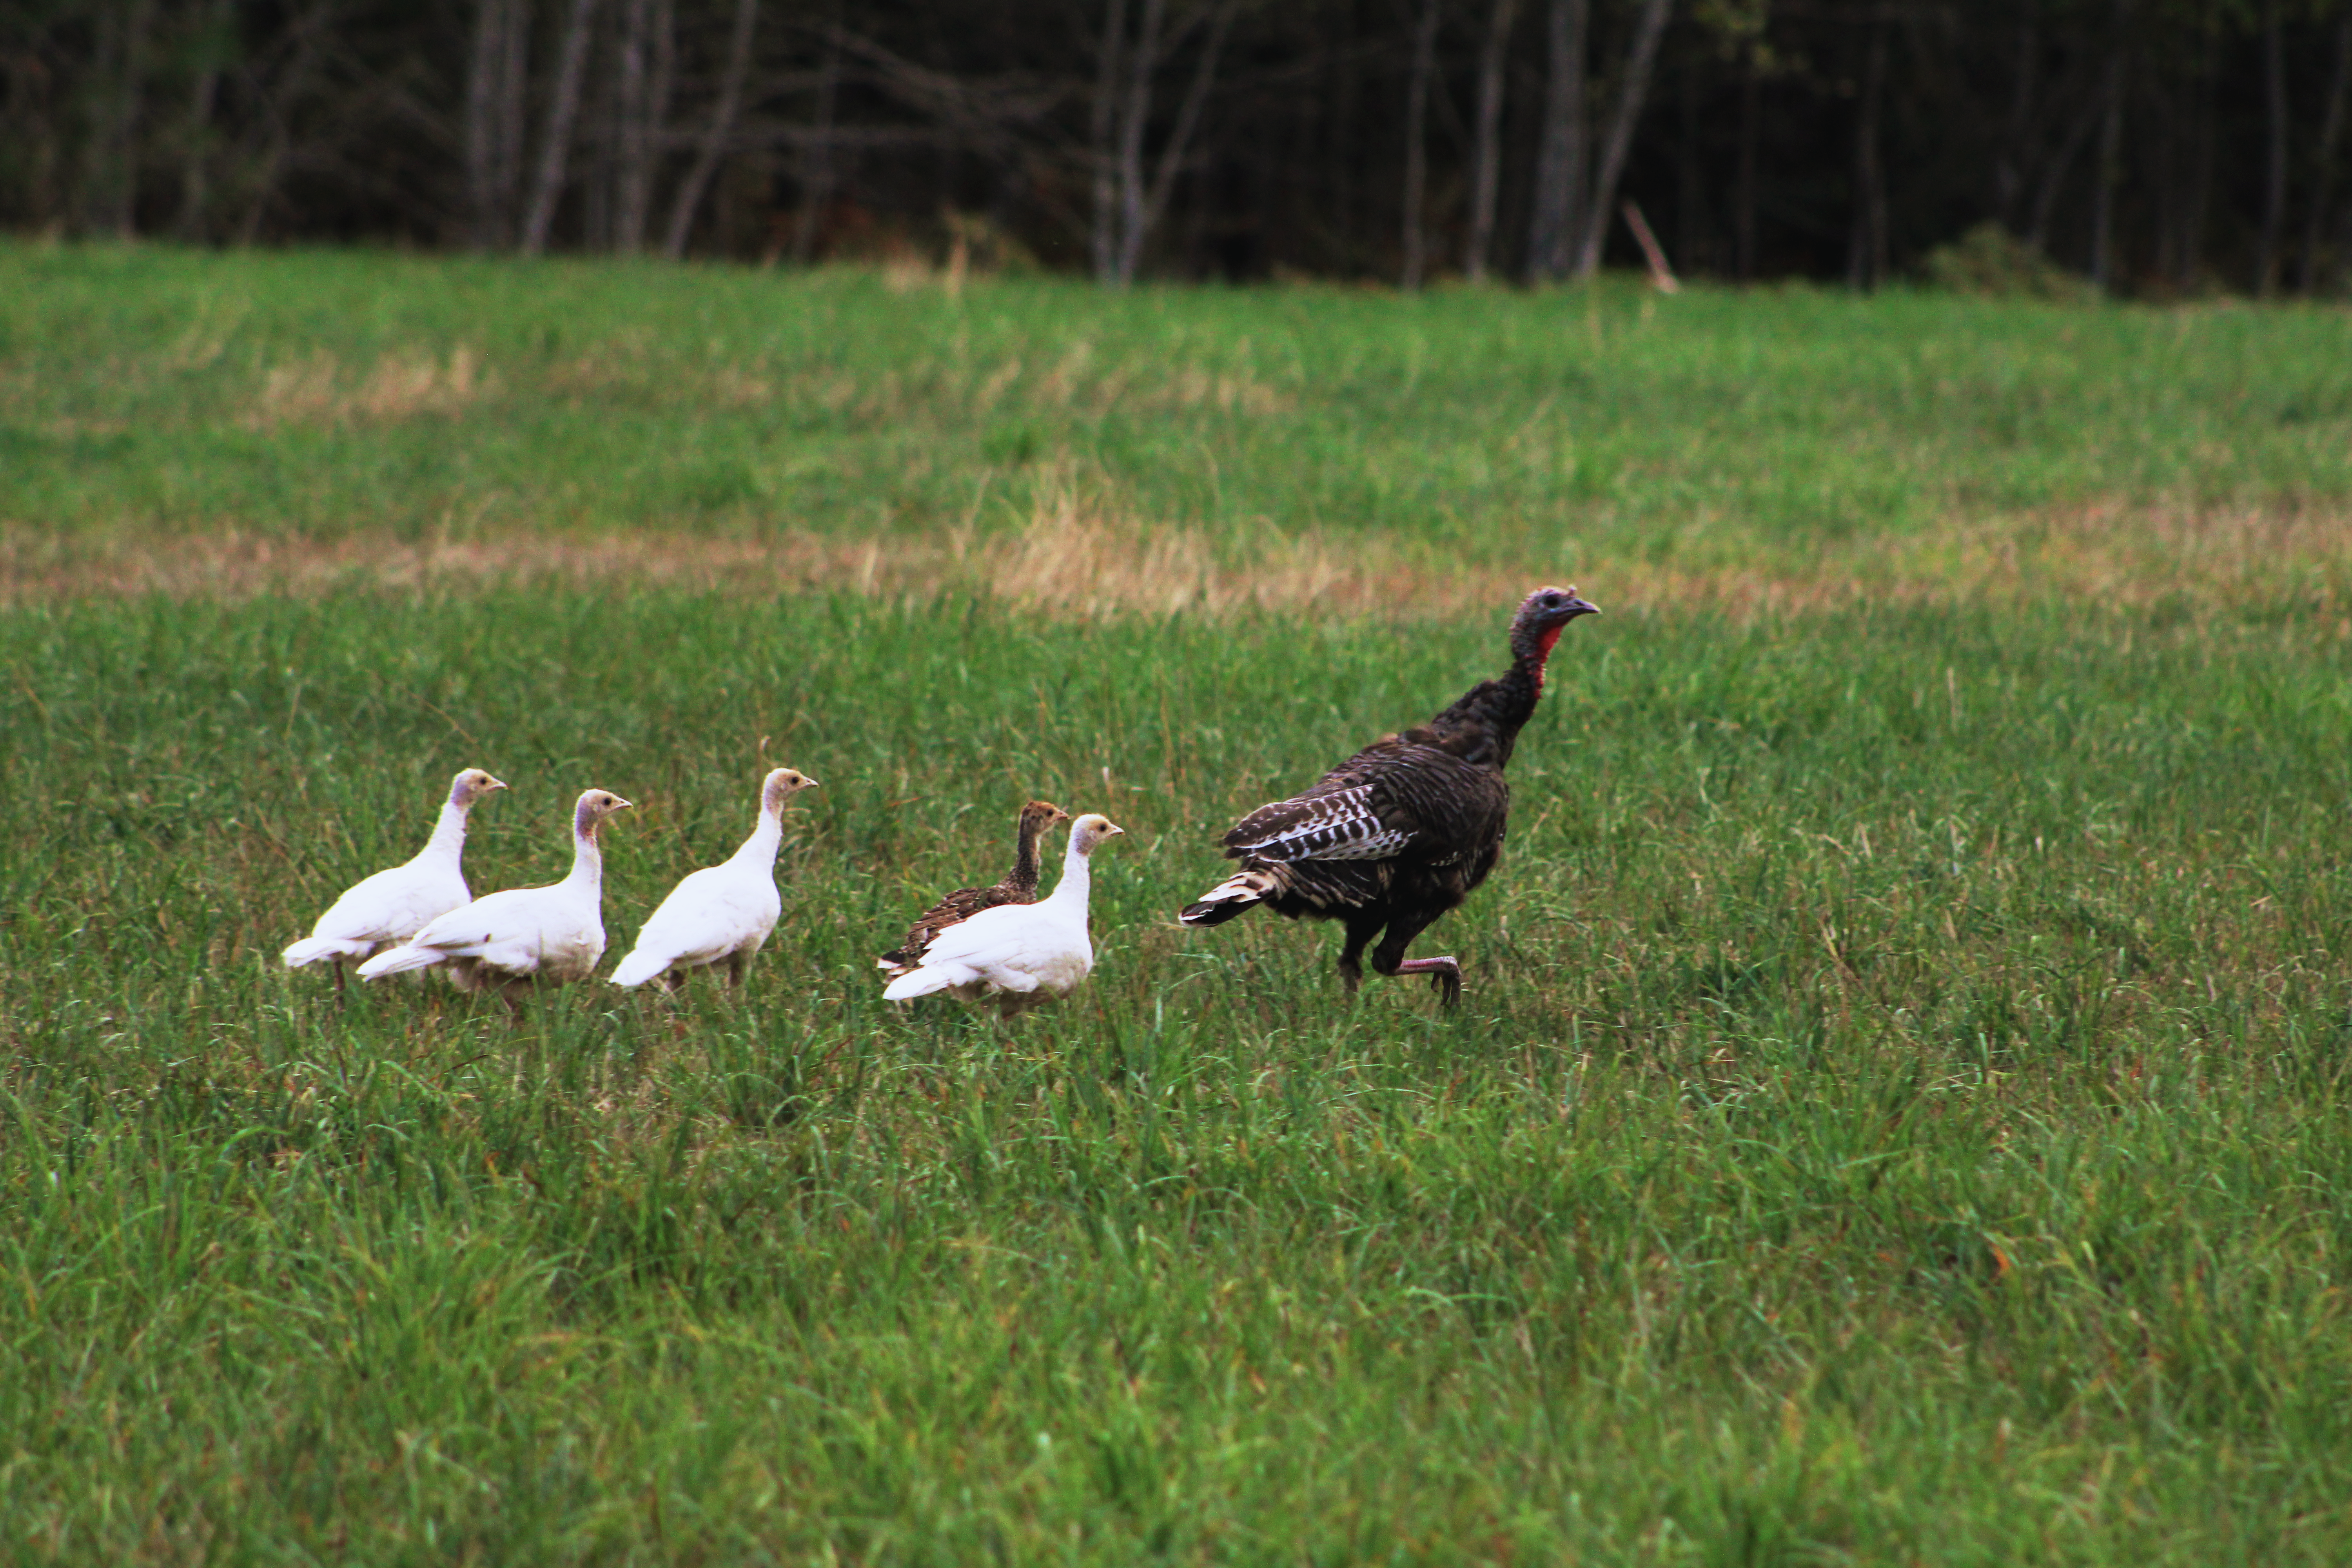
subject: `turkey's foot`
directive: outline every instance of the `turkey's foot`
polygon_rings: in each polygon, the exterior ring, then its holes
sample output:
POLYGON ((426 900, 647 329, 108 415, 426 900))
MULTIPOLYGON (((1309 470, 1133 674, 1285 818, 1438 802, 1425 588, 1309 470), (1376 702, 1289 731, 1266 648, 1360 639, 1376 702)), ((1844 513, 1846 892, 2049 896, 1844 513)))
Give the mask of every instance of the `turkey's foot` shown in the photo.
POLYGON ((1399 975, 1426 973, 1431 975, 1433 987, 1438 991, 1445 1006, 1451 1007, 1459 1004, 1462 991, 1460 965, 1451 955, 1406 960, 1398 965, 1394 973, 1399 975))

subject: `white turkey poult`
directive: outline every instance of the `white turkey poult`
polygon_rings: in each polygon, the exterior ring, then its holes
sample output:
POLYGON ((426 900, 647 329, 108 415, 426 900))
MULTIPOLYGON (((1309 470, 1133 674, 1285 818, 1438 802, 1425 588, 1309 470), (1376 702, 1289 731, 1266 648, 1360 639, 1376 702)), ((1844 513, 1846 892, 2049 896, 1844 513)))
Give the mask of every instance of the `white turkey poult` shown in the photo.
POLYGON ((488 794, 509 787, 484 770, 470 767, 456 774, 436 826, 425 847, 409 861, 365 878, 344 892, 318 920, 310 937, 290 945, 282 955, 287 967, 298 968, 324 960, 332 962, 338 990, 344 986, 344 961, 366 959, 381 948, 405 943, 436 917, 468 903, 471 896, 460 865, 469 811, 488 794))
POLYGON ((614 984, 629 989, 663 976, 682 977, 695 969, 725 963, 730 985, 740 985, 748 964, 772 931, 782 910, 774 878, 774 862, 782 835, 782 816, 785 803, 794 793, 817 786, 817 782, 789 767, 770 772, 761 785, 758 822, 750 837, 729 861, 688 875, 646 921, 634 947, 611 977, 614 984))
POLYGON ((498 989, 511 1005, 538 982, 562 983, 586 978, 604 952, 605 937, 601 919, 602 862, 597 835, 604 819, 632 804, 607 791, 591 788, 578 798, 573 819, 574 858, 571 872, 561 883, 495 892, 431 921, 406 944, 375 955, 357 971, 364 981, 441 964, 460 990, 498 989))
POLYGON ((1099 843, 1124 831, 1099 814, 1087 814, 1073 822, 1061 879, 1050 896, 1034 903, 988 908, 940 932, 913 969, 894 979, 883 991, 887 1000, 902 1001, 942 992, 970 1003, 993 1005, 1007 1019, 1046 1000, 1066 995, 1088 976, 1094 963, 1088 930, 1089 857, 1099 843))

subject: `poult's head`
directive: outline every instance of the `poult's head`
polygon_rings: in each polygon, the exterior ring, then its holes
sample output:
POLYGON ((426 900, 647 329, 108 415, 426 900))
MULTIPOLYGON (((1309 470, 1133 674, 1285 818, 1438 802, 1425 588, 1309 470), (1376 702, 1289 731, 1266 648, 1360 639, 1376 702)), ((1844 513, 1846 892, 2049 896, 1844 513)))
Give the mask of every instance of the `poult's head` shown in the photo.
POLYGON ((1068 813, 1052 803, 1041 800, 1031 800, 1021 809, 1019 826, 1024 833, 1040 833, 1055 825, 1071 819, 1068 813))
POLYGON ((466 810, 492 792, 509 787, 483 769, 470 768, 458 773, 453 781, 449 797, 450 804, 466 810))
POLYGON ((593 839, 599 826, 608 817, 618 811, 630 808, 632 803, 606 790, 592 788, 580 796, 575 810, 575 834, 593 839))
POLYGON ((802 790, 818 787, 818 782, 789 767, 774 769, 767 774, 763 782, 761 798, 761 811, 771 814, 780 813, 787 798, 802 790))
POLYGON ((1099 814, 1087 814, 1076 818, 1072 825, 1071 842, 1074 848, 1081 855, 1090 854, 1097 846, 1110 837, 1122 835, 1124 830, 1099 814))

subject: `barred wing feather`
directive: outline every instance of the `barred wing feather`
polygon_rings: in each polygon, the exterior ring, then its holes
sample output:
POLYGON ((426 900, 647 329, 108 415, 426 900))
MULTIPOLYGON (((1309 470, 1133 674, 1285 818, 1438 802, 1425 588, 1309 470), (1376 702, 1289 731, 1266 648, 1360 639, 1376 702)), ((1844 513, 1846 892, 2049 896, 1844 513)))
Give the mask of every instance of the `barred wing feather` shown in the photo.
POLYGON ((1371 783, 1323 793, 1313 793, 1260 808, 1238 824, 1226 837, 1229 854, 1279 862, 1307 860, 1375 860, 1391 858, 1413 841, 1415 832, 1381 813, 1371 783))

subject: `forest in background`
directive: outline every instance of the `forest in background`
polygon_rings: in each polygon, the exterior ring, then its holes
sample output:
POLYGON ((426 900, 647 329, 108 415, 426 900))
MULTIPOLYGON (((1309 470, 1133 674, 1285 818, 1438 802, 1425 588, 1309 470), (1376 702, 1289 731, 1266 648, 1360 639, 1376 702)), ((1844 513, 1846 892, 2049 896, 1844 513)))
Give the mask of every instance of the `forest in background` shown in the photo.
POLYGON ((2216 292, 2342 294, 2352 285, 2352 175, 2347 153, 2352 0, 15 0, 0 9, 0 226, 58 237, 158 237, 201 245, 363 243, 490 251, 701 255, 771 262, 867 258, 1088 271, 1111 287, 1146 277, 1249 280, 1306 274, 1416 285, 1449 276, 1538 281, 1643 262, 1644 228, 1666 267, 1729 280, 1806 277, 1864 288, 1921 271, 2007 287, 2081 288, 2158 298, 2216 292))

